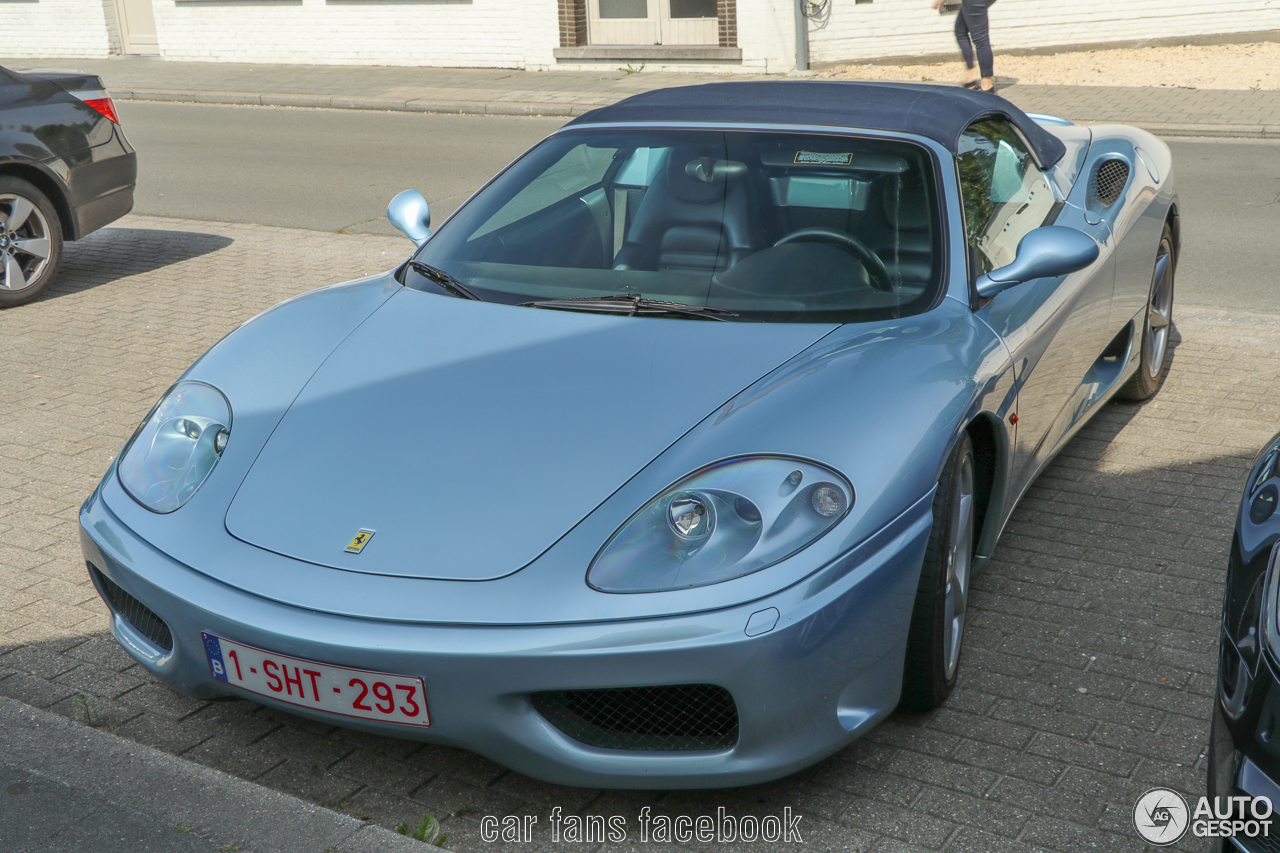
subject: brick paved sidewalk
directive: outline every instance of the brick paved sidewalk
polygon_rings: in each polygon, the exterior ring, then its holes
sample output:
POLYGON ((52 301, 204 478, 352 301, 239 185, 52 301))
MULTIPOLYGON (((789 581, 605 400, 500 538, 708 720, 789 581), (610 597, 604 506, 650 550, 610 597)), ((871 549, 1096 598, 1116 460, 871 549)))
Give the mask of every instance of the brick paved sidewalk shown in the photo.
MULTIPOLYGON (((723 80, 764 79, 750 76, 701 73, 639 73, 571 71, 531 72, 503 69, 453 69, 353 66, 266 65, 130 60, 0 59, 0 65, 12 68, 75 68, 100 75, 115 98, 145 100, 507 115, 574 116, 633 94, 657 88, 723 80)), ((1170 136, 1280 137, 1280 91, 1232 91, 1154 88, 1037 86, 1003 85, 1000 93, 1027 111, 1052 113, 1081 122, 1125 122, 1170 136)))
MULTIPOLYGON (((989 569, 976 580, 961 683, 944 708, 928 716, 896 715, 866 738, 815 767, 770 785, 707 792, 603 792, 544 785, 463 751, 361 734, 304 720, 247 701, 201 702, 172 693, 132 662, 105 632, 105 610, 87 579, 77 541, 77 509, 141 415, 195 357, 238 323, 287 296, 325 283, 391 267, 411 249, 407 240, 133 216, 66 248, 65 271, 46 299, 0 313, 7 368, 0 376, 0 694, 81 721, 85 703, 105 731, 389 828, 433 814, 443 819, 452 849, 497 852, 505 847, 478 840, 482 815, 531 814, 540 818, 535 842, 512 849, 565 849, 545 835, 550 809, 625 816, 632 828, 643 806, 675 814, 779 814, 788 806, 802 815, 803 849, 853 851, 1131 851, 1140 848, 1129 818, 1138 795, 1155 785, 1201 794, 1223 579, 1236 499, 1253 455, 1280 425, 1280 316, 1231 316, 1185 305, 1176 308, 1179 336, 1167 385, 1148 405, 1111 404, 1075 439, 1032 489, 1012 520, 989 569)), ((1178 849, 1203 850, 1190 838, 1178 849)))

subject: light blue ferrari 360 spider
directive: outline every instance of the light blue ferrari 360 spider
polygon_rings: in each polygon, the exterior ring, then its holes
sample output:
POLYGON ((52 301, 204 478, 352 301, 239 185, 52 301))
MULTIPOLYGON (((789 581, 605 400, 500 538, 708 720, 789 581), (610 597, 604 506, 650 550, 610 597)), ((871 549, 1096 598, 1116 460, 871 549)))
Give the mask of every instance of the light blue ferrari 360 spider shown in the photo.
POLYGON ((1017 499, 1066 441, 1114 394, 1140 400, 1157 391, 1166 365, 1180 228, 1170 151, 1147 132, 1028 116, 999 97, 960 88, 825 81, 727 82, 650 92, 579 117, 514 161, 433 232, 422 195, 402 192, 388 214, 419 246, 395 271, 307 293, 265 312, 214 346, 155 404, 81 512, 84 556, 122 646, 166 684, 197 697, 239 696, 341 725, 468 748, 531 776, 575 786, 666 788, 741 785, 783 776, 839 750, 903 703, 922 709, 942 704, 957 681, 971 577, 989 558, 1017 499))

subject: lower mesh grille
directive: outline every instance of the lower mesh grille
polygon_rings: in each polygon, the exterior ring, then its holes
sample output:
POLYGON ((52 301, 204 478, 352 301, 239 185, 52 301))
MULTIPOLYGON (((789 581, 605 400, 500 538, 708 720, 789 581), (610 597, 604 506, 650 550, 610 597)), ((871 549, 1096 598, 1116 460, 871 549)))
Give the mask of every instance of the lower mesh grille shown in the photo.
POLYGON ((111 608, 147 638, 165 651, 171 651, 174 646, 170 630, 160 617, 90 564, 89 569, 103 591, 111 608))
POLYGON ((540 692, 532 695, 532 704, 549 721, 567 735, 585 744, 602 748, 636 750, 702 750, 731 748, 738 740, 739 726, 736 706, 728 690, 714 685, 695 684, 649 687, 540 692))

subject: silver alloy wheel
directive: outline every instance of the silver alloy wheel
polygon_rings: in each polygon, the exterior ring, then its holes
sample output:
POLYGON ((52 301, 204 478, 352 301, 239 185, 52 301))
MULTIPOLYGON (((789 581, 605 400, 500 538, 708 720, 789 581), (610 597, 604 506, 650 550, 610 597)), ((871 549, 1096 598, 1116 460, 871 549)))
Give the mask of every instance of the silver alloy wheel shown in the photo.
POLYGON ((1 193, 0 198, 0 290, 15 291, 23 290, 39 279, 49 263, 51 248, 49 223, 38 207, 25 197, 14 193, 1 193))
POLYGON ((1145 338, 1143 342, 1147 372, 1152 379, 1158 378, 1163 368, 1168 342, 1172 311, 1174 272, 1171 245, 1163 239, 1159 246, 1151 295, 1148 306, 1145 338))
POLYGON ((945 677, 949 683, 955 676, 959 661, 970 585, 974 530, 974 487, 975 479, 973 455, 966 455, 954 480, 951 507, 952 515, 946 554, 947 581, 944 596, 943 649, 945 656, 945 677))

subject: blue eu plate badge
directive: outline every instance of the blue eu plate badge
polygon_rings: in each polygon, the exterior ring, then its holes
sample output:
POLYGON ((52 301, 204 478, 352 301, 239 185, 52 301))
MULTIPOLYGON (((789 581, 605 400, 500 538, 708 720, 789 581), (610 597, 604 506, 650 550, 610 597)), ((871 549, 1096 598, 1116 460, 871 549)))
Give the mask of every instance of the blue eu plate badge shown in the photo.
POLYGON ((202 632, 203 639, 211 671, 215 678, 227 682, 226 667, 223 658, 219 638, 213 635, 202 632))

